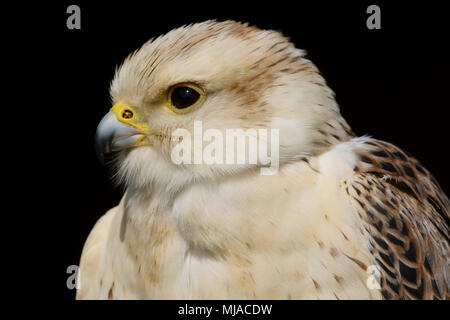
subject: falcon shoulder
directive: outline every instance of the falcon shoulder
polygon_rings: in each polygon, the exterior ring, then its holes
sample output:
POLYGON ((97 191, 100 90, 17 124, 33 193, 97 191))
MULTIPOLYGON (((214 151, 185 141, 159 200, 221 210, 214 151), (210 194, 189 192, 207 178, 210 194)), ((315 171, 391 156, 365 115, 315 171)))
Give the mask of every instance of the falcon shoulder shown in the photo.
POLYGON ((363 223, 364 231, 369 241, 369 250, 381 275, 380 282, 383 298, 388 299, 448 299, 450 294, 449 220, 450 205, 447 197, 431 174, 417 160, 390 143, 370 139, 355 150, 360 160, 355 169, 355 175, 345 182, 345 188, 363 223))
POLYGON ((80 261, 78 281, 80 281, 76 296, 77 299, 84 299, 89 298, 90 295, 97 283, 98 274, 100 271, 101 260, 105 252, 106 245, 113 218, 116 213, 118 206, 109 210, 98 220, 88 237, 83 248, 80 261))

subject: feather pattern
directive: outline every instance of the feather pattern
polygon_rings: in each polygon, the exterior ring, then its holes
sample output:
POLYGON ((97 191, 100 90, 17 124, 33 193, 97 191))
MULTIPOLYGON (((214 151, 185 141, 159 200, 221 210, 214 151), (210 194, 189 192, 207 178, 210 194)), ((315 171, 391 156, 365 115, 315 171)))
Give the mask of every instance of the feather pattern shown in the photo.
POLYGON ((360 163, 355 169, 355 176, 346 181, 346 189, 362 221, 369 240, 369 248, 382 276, 381 283, 383 297, 389 299, 448 299, 450 270, 449 263, 449 200, 433 177, 417 160, 390 143, 372 139, 354 151, 359 155, 360 163))

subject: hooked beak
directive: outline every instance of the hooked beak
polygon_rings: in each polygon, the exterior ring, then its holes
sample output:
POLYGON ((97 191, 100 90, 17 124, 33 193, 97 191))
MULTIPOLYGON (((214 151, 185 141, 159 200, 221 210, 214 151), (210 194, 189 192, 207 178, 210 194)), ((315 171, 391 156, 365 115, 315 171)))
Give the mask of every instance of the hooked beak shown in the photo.
POLYGON ((133 109, 127 104, 119 101, 101 120, 97 128, 95 136, 95 147, 97 155, 102 164, 104 164, 105 156, 109 153, 129 148, 137 145, 148 133, 148 126, 144 124, 140 124, 136 122, 137 115, 133 109))

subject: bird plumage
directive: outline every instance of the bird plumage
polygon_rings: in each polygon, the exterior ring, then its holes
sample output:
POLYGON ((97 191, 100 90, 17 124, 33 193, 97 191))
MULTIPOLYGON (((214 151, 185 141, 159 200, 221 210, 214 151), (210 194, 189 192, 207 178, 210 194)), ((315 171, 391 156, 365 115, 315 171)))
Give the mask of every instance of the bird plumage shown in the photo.
POLYGON ((449 253, 449 200, 431 174, 414 158, 390 143, 372 139, 356 150, 361 162, 355 169, 355 176, 345 182, 348 193, 363 222, 364 230, 369 240, 369 249, 375 259, 375 264, 380 267, 382 275, 382 293, 385 298, 430 299, 436 298, 449 299, 450 258, 449 253))
POLYGON ((117 180, 126 186, 126 193, 118 206, 112 209, 97 223, 86 242, 80 262, 80 287, 76 298, 85 299, 157 298, 238 299, 245 298, 290 299, 449 298, 448 232, 449 200, 429 173, 416 160, 390 144, 366 137, 357 138, 340 114, 332 92, 314 65, 279 32, 262 30, 232 21, 208 21, 179 28, 149 42, 127 58, 117 71, 111 86, 112 102, 125 101, 138 113, 137 119, 150 127, 152 131, 136 146, 121 151, 116 160, 117 180), (176 128, 191 128, 193 121, 201 119, 204 127, 224 131, 228 128, 274 128, 280 130, 280 167, 278 173, 270 176, 260 175, 258 165, 228 165, 218 164, 176 165, 170 160, 171 134, 176 128), (180 83, 196 83, 207 95, 201 106, 187 114, 172 114, 165 109, 168 89, 180 83), (368 266, 377 266, 381 289, 368 288, 368 266))

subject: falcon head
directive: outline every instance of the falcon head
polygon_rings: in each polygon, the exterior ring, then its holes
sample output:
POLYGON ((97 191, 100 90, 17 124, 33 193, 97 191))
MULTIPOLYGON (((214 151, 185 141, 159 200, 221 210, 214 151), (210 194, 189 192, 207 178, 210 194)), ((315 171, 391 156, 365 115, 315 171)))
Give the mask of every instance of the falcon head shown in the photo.
POLYGON ((101 158, 110 151, 119 151, 116 160, 118 180, 129 186, 142 187, 161 182, 168 190, 179 188, 191 182, 241 174, 257 169, 261 164, 175 164, 171 159, 171 152, 177 142, 171 135, 176 129, 184 128, 192 132, 194 121, 201 121, 203 130, 212 129, 225 133, 226 129, 279 129, 279 165, 321 153, 334 143, 348 139, 350 129, 340 115, 334 96, 315 66, 304 57, 304 51, 297 49, 288 39, 278 32, 265 30, 232 21, 207 21, 178 28, 145 44, 138 50, 130 55, 117 70, 110 89, 113 107, 98 125, 96 136, 96 148, 101 158))

